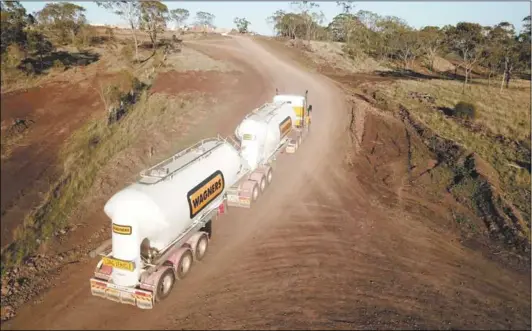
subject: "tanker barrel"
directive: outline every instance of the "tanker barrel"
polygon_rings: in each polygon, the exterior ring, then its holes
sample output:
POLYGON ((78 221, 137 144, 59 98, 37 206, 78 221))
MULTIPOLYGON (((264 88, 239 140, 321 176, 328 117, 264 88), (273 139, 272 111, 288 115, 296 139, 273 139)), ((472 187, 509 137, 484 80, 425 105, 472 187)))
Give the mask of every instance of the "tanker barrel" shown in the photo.
POLYGON ((112 245, 112 239, 107 239, 109 240, 105 240, 102 244, 92 251, 89 254, 90 257, 93 258, 100 254, 112 245))

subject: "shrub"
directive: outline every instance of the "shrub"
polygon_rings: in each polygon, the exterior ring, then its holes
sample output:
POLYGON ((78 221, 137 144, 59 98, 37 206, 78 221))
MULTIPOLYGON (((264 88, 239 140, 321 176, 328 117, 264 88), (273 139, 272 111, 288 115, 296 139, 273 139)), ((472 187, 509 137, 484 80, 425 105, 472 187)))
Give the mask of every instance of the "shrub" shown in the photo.
POLYGON ((453 116, 465 119, 474 119, 476 116, 476 108, 474 104, 462 101, 461 101, 456 104, 456 105, 453 111, 453 116))
POLYGON ((355 60, 364 55, 364 52, 357 46, 359 45, 349 44, 346 44, 342 45, 342 51, 351 59, 355 60))
POLYGON ((54 69, 57 69, 59 71, 64 71, 66 68, 62 61, 61 61, 57 59, 53 61, 53 65, 54 69))
POLYGON ((2 55, 2 64, 7 66, 9 68, 16 68, 24 58, 24 53, 23 49, 19 46, 15 44, 8 46, 6 53, 2 55))

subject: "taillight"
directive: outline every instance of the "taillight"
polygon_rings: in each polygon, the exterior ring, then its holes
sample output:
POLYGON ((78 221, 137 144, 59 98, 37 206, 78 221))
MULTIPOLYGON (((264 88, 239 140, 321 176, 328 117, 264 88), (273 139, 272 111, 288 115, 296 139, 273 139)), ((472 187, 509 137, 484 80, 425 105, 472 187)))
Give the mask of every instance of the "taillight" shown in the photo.
POLYGON ((100 267, 100 272, 104 274, 109 275, 112 273, 112 269, 114 269, 110 266, 106 265, 102 265, 101 269, 100 267))

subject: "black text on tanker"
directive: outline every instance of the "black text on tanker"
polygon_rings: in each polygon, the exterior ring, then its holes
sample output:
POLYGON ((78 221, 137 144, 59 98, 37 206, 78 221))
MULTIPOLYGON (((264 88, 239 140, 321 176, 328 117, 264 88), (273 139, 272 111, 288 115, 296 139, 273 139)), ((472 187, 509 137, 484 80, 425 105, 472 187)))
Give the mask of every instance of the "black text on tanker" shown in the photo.
POLYGON ((196 186, 188 192, 187 197, 190 213, 190 218, 194 217, 206 207, 210 202, 216 198, 223 192, 224 188, 224 178, 222 172, 219 170, 217 170, 196 186))

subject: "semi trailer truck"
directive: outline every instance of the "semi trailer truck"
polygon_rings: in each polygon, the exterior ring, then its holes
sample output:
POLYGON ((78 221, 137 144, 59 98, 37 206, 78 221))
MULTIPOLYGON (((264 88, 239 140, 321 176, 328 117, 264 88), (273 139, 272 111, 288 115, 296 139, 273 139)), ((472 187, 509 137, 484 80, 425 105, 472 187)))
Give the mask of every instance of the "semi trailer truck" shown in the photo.
POLYGON ((285 95, 252 111, 235 130, 235 135, 240 142, 219 136, 203 140, 181 151, 169 158, 141 172, 137 181, 112 196, 104 206, 104 212, 113 221, 110 245, 100 248, 98 253, 101 257, 90 280, 92 295, 150 310, 155 304, 168 296, 177 280, 184 279, 194 262, 203 260, 212 234, 212 222, 225 212, 228 206, 250 208, 272 181, 275 160, 282 151, 294 153, 308 131, 304 116, 295 107, 306 107, 306 97, 285 95))

